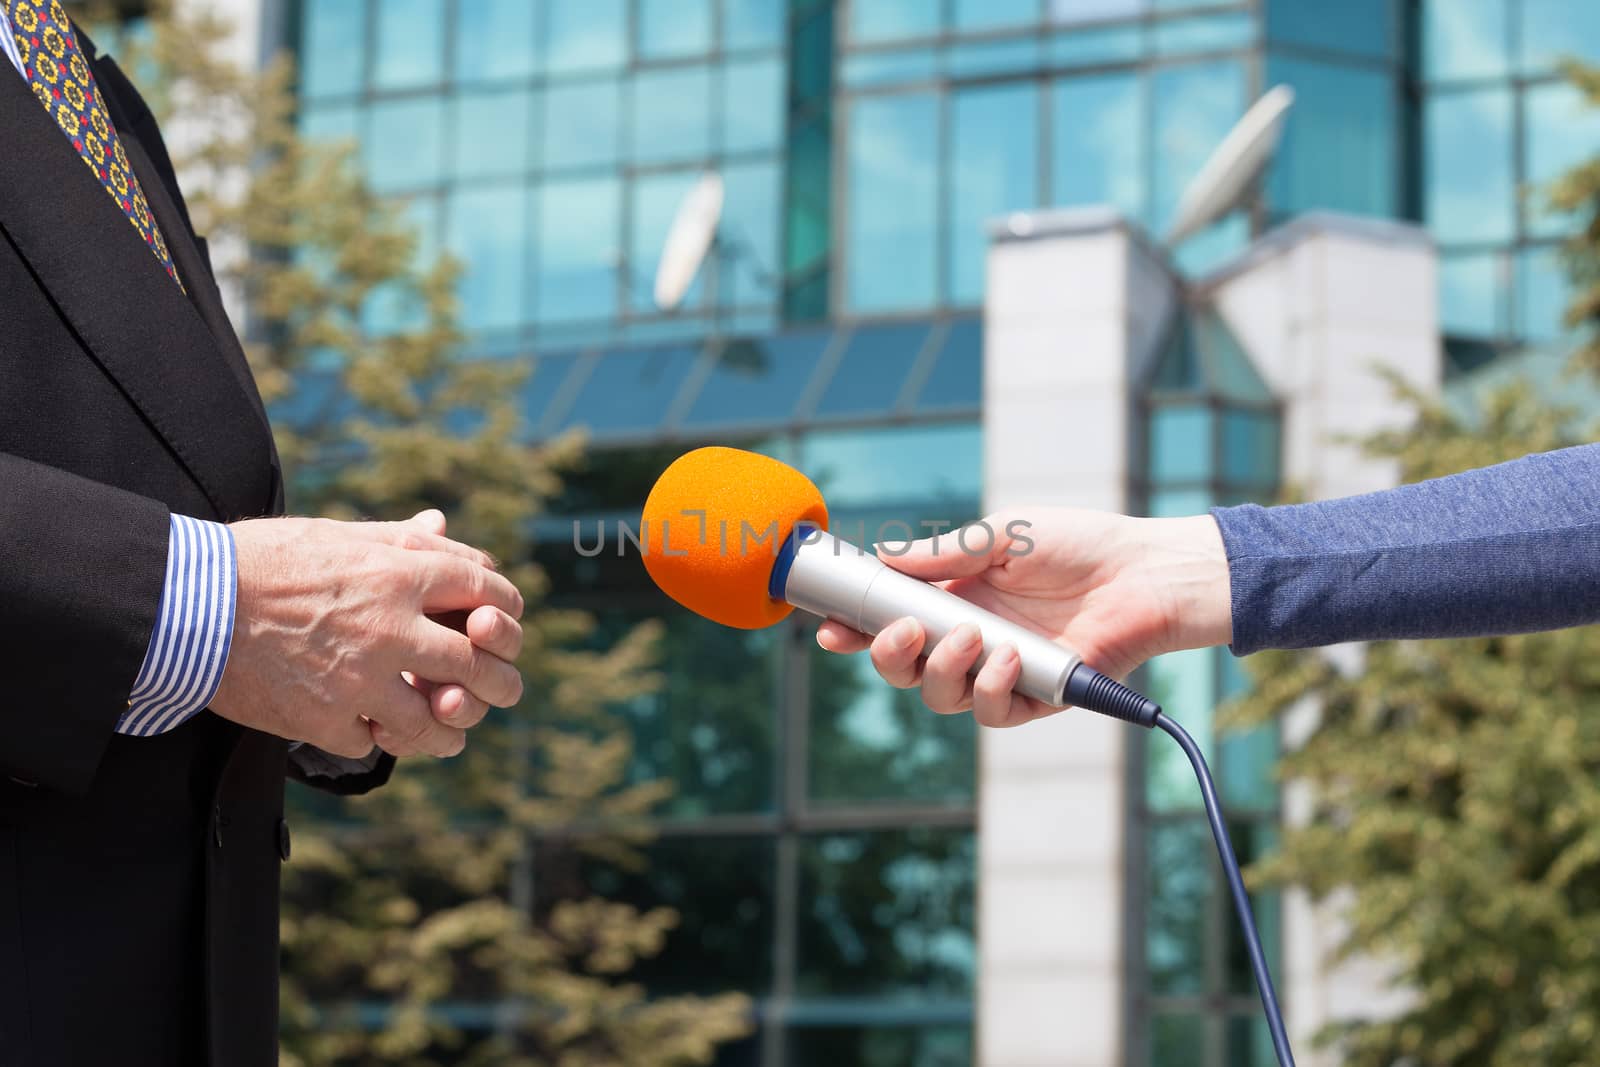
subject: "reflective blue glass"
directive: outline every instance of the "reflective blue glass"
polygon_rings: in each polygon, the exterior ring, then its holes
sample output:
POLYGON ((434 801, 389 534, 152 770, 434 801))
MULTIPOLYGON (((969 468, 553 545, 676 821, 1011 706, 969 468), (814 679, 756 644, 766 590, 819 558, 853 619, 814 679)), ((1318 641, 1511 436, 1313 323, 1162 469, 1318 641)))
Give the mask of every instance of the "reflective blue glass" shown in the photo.
POLYGON ((1213 474, 1213 412, 1208 406, 1162 406, 1153 410, 1150 417, 1150 477, 1153 482, 1169 486, 1173 483, 1209 480, 1213 474))
POLYGON ((340 0, 313 0, 304 5, 302 34, 298 59, 300 70, 300 94, 308 99, 360 91, 364 67, 366 23, 364 4, 344 2, 340 0))
POLYGON ((1386 59, 1394 53, 1395 21, 1394 0, 1340 0, 1336 3, 1307 3, 1302 0, 1269 0, 1267 8, 1267 36, 1269 41, 1303 45, 1323 51, 1331 50, 1386 59))
POLYGON ((444 0, 378 0, 374 82, 377 88, 391 89, 438 84, 443 79, 444 39, 444 0))
POLYGON ((312 140, 326 142, 356 142, 359 137, 359 122, 362 112, 352 105, 339 105, 304 109, 300 114, 298 124, 301 135, 312 140))
POLYGON ((983 226, 990 218, 1038 206, 1039 90, 1033 81, 958 92, 951 104, 950 209, 946 232, 949 239, 950 301, 956 304, 976 304, 982 299, 989 241, 983 226))
POLYGON ((1052 202, 1058 205, 1111 204, 1127 217, 1141 219, 1146 211, 1145 122, 1145 99, 1140 76, 1130 73, 1076 78, 1057 82, 1052 89, 1052 202))
POLYGON ((636 52, 641 59, 679 58, 694 55, 702 55, 710 50, 712 34, 711 0, 638 0, 636 52))
POLYGON ((440 239, 441 197, 437 194, 425 195, 413 195, 403 198, 402 217, 416 240, 412 261, 414 267, 425 270, 433 266, 439 255, 440 239))
POLYGON ((1431 81, 1502 76, 1509 71, 1510 26, 1506 0, 1424 0, 1422 23, 1422 57, 1424 77, 1431 81))
POLYGON ((782 48, 786 34, 787 0, 722 0, 722 21, 723 49, 730 50, 782 48))
MULTIPOLYGON (((972 1027, 958 1024, 915 1025, 896 1022, 873 1025, 839 1025, 836 1012, 827 1024, 791 1025, 786 1034, 786 1062, 800 1064, 916 1065, 920 1067, 960 1067, 974 1062, 972 1027)), ((789 1009, 791 1021, 804 1001, 789 1009)))
MULTIPOLYGON (((1210 763, 1215 766, 1213 724, 1219 659, 1228 653, 1215 649, 1190 649, 1157 657, 1147 665, 1143 691, 1166 708, 1181 709, 1184 725, 1193 734, 1210 763)), ((1144 790, 1146 802, 1152 810, 1163 812, 1193 810, 1201 807, 1193 773, 1184 753, 1175 745, 1147 745, 1144 790)), ((1206 514, 1211 497, 1198 491, 1183 491, 1184 500, 1151 501, 1150 512, 1157 516, 1178 516, 1206 514)))
POLYGON ((1512 98, 1507 88, 1430 94, 1425 104, 1424 139, 1425 220, 1442 242, 1506 240, 1513 237, 1515 198, 1512 164, 1512 98))
POLYGON ((1448 254, 1441 256, 1439 269, 1441 289, 1440 298, 1441 329, 1448 334, 1475 337, 1501 337, 1508 332, 1509 321, 1507 293, 1509 289, 1504 254, 1497 253, 1448 254))
POLYGON ((1180 55, 1248 48, 1255 38, 1255 20, 1252 14, 1242 12, 1181 18, 1165 19, 1154 24, 1151 37, 1152 53, 1159 55, 1180 55))
POLYGON ((1276 487, 1278 480, 1280 445, 1279 421, 1276 414, 1241 410, 1225 410, 1222 416, 1221 435, 1221 472, 1223 479, 1234 485, 1259 487, 1269 492, 1276 487))
POLYGON ((1600 109, 1590 105, 1576 87, 1564 82, 1529 87, 1523 95, 1524 119, 1524 180, 1529 187, 1524 203, 1525 224, 1531 234, 1538 236, 1566 236, 1581 224, 1580 216, 1557 212, 1548 207, 1546 193, 1549 185, 1568 171, 1594 157, 1600 142, 1600 109))
POLYGON ((915 397, 915 408, 922 413, 954 409, 974 409, 982 403, 982 328, 980 319, 961 319, 952 322, 929 375, 915 397))
POLYGON ((936 77, 940 69, 940 56, 933 48, 922 48, 889 52, 858 53, 847 55, 840 65, 840 76, 844 85, 851 88, 864 88, 929 81, 936 77))
POLYGON ((527 241, 526 196, 522 185, 513 183, 493 186, 457 188, 451 194, 447 211, 447 240, 449 251, 464 264, 459 286, 463 326, 470 330, 516 327, 525 321, 526 265, 527 241))
MULTIPOLYGON (((826 497, 831 510, 843 512, 853 508, 878 509, 888 504, 909 504, 921 511, 916 520, 940 518, 971 519, 972 511, 953 516, 936 504, 941 501, 976 509, 982 489, 982 430, 976 422, 965 421, 942 424, 854 430, 818 431, 804 435, 796 463, 809 473, 826 497)), ((928 531, 917 529, 917 537, 928 531)))
POLYGON ((1517 330, 1520 336, 1533 342, 1549 342, 1561 339, 1568 332, 1563 320, 1571 297, 1571 285, 1558 250, 1553 247, 1528 249, 1518 255, 1516 292, 1517 330))
POLYGON ((710 68, 695 66, 638 72, 632 82, 633 111, 632 118, 633 149, 631 156, 636 163, 654 163, 702 158, 709 155, 712 106, 710 68))
MULTIPOLYGON (((1209 488, 1201 487, 1185 488, 1155 488, 1150 491, 1147 510, 1149 515, 1155 517, 1183 517, 1204 514, 1217 502, 1209 488)), ((1183 757, 1180 751, 1177 756, 1181 762, 1183 757)))
POLYGON ((535 72, 540 51, 537 43, 539 5, 529 0, 456 0, 455 55, 454 79, 462 84, 523 78, 535 72))
MULTIPOLYGON (((1227 1023, 1227 1063, 1241 1067, 1274 1067, 1277 1060, 1269 1029, 1264 1018, 1258 1014, 1231 1017, 1227 1023)), ((1259 918, 1263 909, 1261 905, 1252 905, 1259 918)), ((1277 954, 1275 950, 1268 953, 1269 961, 1277 954)), ((1246 995, 1254 995, 1254 986, 1246 995)))
POLYGON ((980 41, 951 45, 946 54, 946 73, 953 78, 974 78, 1036 69, 1039 65, 1039 42, 1035 37, 997 42, 980 41))
POLYGON ((1526 73, 1539 74, 1551 71, 1563 56, 1582 57, 1592 64, 1600 55, 1600 5, 1590 0, 1520 0, 1521 67, 1526 73))
POLYGON ((775 150, 783 140, 786 97, 785 65, 780 57, 729 61, 722 71, 721 92, 723 108, 721 132, 722 150, 727 153, 775 150))
POLYGON ((617 258, 621 248, 620 223, 620 182, 613 177, 549 182, 537 190, 537 227, 535 233, 537 272, 536 313, 541 324, 559 324, 614 317, 617 307, 617 258))
POLYGON ((1271 726, 1242 731, 1228 731, 1220 740, 1221 762, 1216 772, 1225 807, 1231 810, 1273 810, 1278 804, 1278 790, 1275 773, 1279 756, 1277 730, 1271 726))
POLYGON ((583 425, 597 438, 621 434, 637 434, 657 431, 689 371, 700 354, 698 347, 673 346, 609 352, 602 356, 561 421, 561 429, 583 425))
POLYGON ((541 162, 546 168, 561 169, 613 164, 619 156, 621 86, 618 82, 609 81, 553 85, 545 91, 543 115, 544 144, 541 162))
MULTIPOLYGON (((1240 864, 1247 869, 1277 850, 1278 830, 1273 820, 1257 818, 1248 820, 1231 819, 1230 834, 1240 864)), ((1224 923, 1222 933, 1224 943, 1222 956, 1227 992, 1238 997, 1252 997, 1256 991, 1246 946, 1237 923, 1224 923)), ((1274 961, 1280 956, 1281 936, 1281 896, 1278 892, 1257 890, 1249 894, 1263 950, 1268 961, 1274 961)), ((1263 1061, 1253 1061, 1241 1056, 1228 1062, 1246 1067, 1253 1062, 1269 1067, 1276 1063, 1275 1056, 1263 1061)), ((1235 1051, 1248 1053, 1249 1047, 1235 1051)))
POLYGON ((780 231, 782 208, 782 170, 776 161, 764 160, 755 162, 726 164, 721 170, 724 181, 723 235, 718 253, 718 304, 723 307, 748 307, 774 304, 778 297, 776 277, 781 252, 780 231))
MULTIPOLYGON (((1209 830, 1203 820, 1187 820, 1157 823, 1147 830, 1146 855, 1145 954, 1151 992, 1160 995, 1197 995, 1206 991, 1207 931, 1212 894, 1215 889, 1211 862, 1196 862, 1210 844, 1209 830)), ((1190 1062, 1196 1047, 1190 1046, 1174 1059, 1155 1061, 1163 1064, 1190 1062)), ((1152 746, 1152 750, 1176 746, 1152 746)))
POLYGON ((954 0, 953 27, 956 32, 973 31, 983 31, 1014 27, 1030 26, 1040 21, 1043 6, 1040 0, 954 0))
POLYGON ((1049 61, 1055 65, 1073 66, 1123 62, 1135 60, 1143 53, 1143 30, 1138 24, 1090 29, 1058 34, 1051 38, 1048 47, 1049 61))
POLYGON ((1149 1057, 1146 1067, 1159 1067, 1188 1062, 1195 1058, 1197 1050, 1204 1049, 1208 1042, 1209 1018, 1205 1015, 1188 1012, 1159 1011, 1151 1014, 1149 1025, 1149 1057))
POLYGON ((804 331, 769 337, 729 339, 716 355, 716 362, 684 421, 685 427, 704 428, 770 423, 788 419, 811 378, 831 334, 823 331, 804 331))
MULTIPOLYGON (((684 198, 695 184, 699 174, 690 171, 639 175, 632 184, 630 197, 629 276, 626 280, 630 307, 637 312, 656 311, 653 296, 653 281, 668 231, 684 198)), ((707 270, 701 268, 684 296, 682 308, 691 312, 704 306, 707 270)))
POLYGON ((1242 65, 1232 60, 1171 67, 1158 70, 1151 80, 1154 133, 1152 228, 1158 233, 1165 230, 1183 191, 1242 113, 1245 102, 1246 82, 1242 65))
POLYGON ((579 357, 578 353, 537 354, 532 362, 531 372, 523 388, 521 409, 529 427, 536 431, 542 431, 542 424, 551 404, 579 357))
POLYGON ((453 173, 460 178, 498 177, 524 173, 530 166, 532 90, 516 89, 458 95, 454 100, 453 137, 453 173))
POLYGON ((853 0, 849 5, 849 36, 855 42, 875 42, 932 36, 940 33, 942 4, 925 0, 853 0))
POLYGON ((553 74, 609 69, 620 66, 626 60, 628 23, 625 0, 547 0, 547 28, 545 68, 553 74))
POLYGON ((1047 16, 1052 22, 1063 23, 1108 19, 1131 16, 1142 13, 1148 5, 1146 0, 1046 0, 1047 16))
POLYGON ((441 176, 443 99, 436 95, 379 101, 369 108, 369 127, 363 144, 366 175, 375 190, 385 192, 422 187, 437 182, 441 176))
POLYGON ((931 93, 857 99, 850 109, 847 136, 847 232, 845 240, 846 304, 853 311, 888 311, 926 307, 936 303, 938 274, 939 98, 931 93))
POLYGON ((1269 203, 1275 215, 1294 215, 1318 209, 1387 217, 1395 215, 1398 205, 1396 153, 1397 92, 1393 75, 1388 72, 1275 55, 1267 61, 1268 84, 1287 84, 1295 90, 1294 108, 1268 178, 1269 203))
POLYGON ((834 376, 823 393, 816 412, 818 417, 876 415, 887 415, 892 412, 909 373, 929 336, 929 326, 919 323, 860 328, 852 335, 834 376))

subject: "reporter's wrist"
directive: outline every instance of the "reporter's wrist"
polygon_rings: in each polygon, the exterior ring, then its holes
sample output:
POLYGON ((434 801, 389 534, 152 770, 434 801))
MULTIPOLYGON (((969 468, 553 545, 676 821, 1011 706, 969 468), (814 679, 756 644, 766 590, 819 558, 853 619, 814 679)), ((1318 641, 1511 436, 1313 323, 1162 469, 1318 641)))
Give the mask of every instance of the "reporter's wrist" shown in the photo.
POLYGON ((1231 583, 1226 548, 1216 520, 1208 515, 1162 520, 1167 548, 1164 572, 1159 578, 1171 592, 1171 634, 1175 649, 1224 646, 1232 643, 1231 583))

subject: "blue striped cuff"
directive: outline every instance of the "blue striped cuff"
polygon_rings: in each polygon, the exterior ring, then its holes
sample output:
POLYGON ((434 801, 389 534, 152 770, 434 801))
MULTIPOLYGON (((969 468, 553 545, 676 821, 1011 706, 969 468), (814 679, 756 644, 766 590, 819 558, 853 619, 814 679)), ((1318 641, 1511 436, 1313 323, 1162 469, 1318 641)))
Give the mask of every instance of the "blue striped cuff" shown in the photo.
POLYGON ((234 624, 237 590, 236 551, 231 531, 224 525, 172 514, 166 576, 158 618, 144 662, 130 695, 129 706, 116 727, 117 733, 150 737, 171 730, 205 708, 215 693, 227 661, 234 624))

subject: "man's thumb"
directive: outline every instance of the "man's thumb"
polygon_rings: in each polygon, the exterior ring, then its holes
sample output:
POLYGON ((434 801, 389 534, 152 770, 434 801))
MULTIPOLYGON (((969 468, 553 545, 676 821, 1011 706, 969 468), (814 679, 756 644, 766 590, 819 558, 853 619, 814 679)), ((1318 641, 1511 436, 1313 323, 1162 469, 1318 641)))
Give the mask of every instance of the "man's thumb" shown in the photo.
POLYGON ((427 532, 435 535, 442 536, 446 533, 447 520, 442 511, 434 508, 429 508, 419 512, 408 521, 421 527, 427 532))

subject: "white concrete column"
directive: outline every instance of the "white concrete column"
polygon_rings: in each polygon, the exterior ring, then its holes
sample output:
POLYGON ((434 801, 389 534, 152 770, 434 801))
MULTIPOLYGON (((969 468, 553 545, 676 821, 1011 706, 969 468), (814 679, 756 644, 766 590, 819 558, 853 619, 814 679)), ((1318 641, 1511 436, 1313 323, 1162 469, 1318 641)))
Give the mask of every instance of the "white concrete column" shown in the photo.
MULTIPOLYGON (((982 732, 979 750, 979 917, 978 1060, 987 1067, 1099 1067, 1122 1062, 1125 724, 1071 711, 1014 730, 982 732)), ((1127 510, 1132 389, 1176 302, 1170 273, 1137 232, 1108 211, 1093 210, 1023 214, 995 225, 988 261, 984 334, 984 477, 986 510, 1041 505, 1127 510)))

